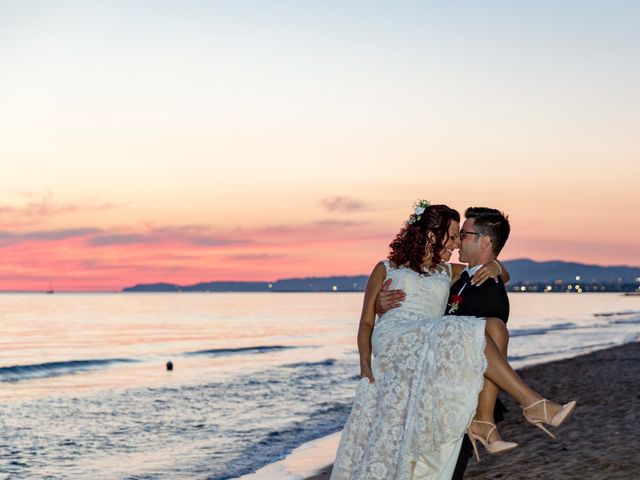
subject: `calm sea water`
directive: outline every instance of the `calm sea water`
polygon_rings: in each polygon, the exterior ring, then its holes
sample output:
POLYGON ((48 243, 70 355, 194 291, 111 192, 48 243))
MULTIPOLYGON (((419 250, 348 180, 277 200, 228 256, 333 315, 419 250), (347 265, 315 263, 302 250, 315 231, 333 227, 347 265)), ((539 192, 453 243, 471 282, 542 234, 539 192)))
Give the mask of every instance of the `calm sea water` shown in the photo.
MULTIPOLYGON (((0 295, 0 478, 178 479, 183 478, 222 479, 239 477, 280 459, 298 445, 341 429, 349 411, 358 372, 358 361, 355 338, 362 294, 248 294, 4 294, 0 295), (165 369, 166 361, 173 361, 174 371, 165 369)), ((512 305, 510 355, 516 367, 568 356, 640 339, 640 298, 611 294, 517 294, 510 296, 512 305)))

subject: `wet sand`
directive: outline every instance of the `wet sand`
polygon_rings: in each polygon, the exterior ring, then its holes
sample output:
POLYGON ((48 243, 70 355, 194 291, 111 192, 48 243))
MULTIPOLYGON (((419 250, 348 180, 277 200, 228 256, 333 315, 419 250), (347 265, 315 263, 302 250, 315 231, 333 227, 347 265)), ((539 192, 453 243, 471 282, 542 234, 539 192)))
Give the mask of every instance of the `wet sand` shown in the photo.
MULTIPOLYGON (((489 456, 479 444, 481 463, 477 464, 475 458, 470 459, 465 480, 494 479, 527 480, 628 480, 640 478, 640 347, 640 343, 633 343, 573 358, 525 368, 517 371, 527 383, 548 397, 560 401, 577 400, 578 406, 567 424, 552 430, 558 436, 554 441, 541 430, 524 422, 518 406, 510 397, 502 396, 509 411, 499 427, 504 439, 520 443, 516 450, 501 456, 489 456)), ((306 480, 324 480, 329 478, 331 466, 327 466, 306 480)))

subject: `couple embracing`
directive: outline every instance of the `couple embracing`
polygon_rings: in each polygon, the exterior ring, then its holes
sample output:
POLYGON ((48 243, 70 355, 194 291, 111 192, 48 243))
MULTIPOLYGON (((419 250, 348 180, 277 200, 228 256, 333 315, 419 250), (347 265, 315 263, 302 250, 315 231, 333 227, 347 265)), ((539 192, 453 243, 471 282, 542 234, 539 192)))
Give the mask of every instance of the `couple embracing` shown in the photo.
MULTIPOLYGON (((523 407, 524 419, 552 435, 544 425, 559 426, 573 412, 575 401, 563 405, 547 400, 524 383, 506 361, 508 334, 505 324, 510 313, 504 283, 509 275, 496 258, 508 238, 510 224, 501 212, 486 208, 470 208, 461 230, 459 213, 445 205, 433 205, 421 200, 391 245, 388 259, 376 265, 367 283, 358 333, 361 374, 352 409, 342 434, 331 478, 335 480, 436 480, 462 479, 472 446, 478 456, 476 442, 481 442, 489 453, 503 453, 517 447, 515 443, 502 441, 495 426, 494 411, 499 388, 513 396, 523 407), (456 248, 468 266, 447 262, 456 248)), ((496 414, 500 417, 502 404, 498 404, 496 414)))

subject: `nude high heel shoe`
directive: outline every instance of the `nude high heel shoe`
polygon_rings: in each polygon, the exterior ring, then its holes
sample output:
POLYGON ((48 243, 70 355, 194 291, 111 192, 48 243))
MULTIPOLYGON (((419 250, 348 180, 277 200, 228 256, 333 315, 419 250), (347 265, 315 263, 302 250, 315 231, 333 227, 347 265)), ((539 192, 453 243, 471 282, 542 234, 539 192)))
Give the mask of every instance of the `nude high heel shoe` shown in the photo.
POLYGON ((555 414, 553 418, 549 420, 547 409, 547 403, 550 401, 546 399, 541 399, 522 409, 525 419, 530 423, 541 429, 545 432, 552 438, 556 438, 554 434, 544 427, 543 423, 556 427, 560 426, 572 413, 576 406, 576 402, 572 401, 562 406, 562 408, 555 414), (544 419, 532 419, 527 415, 526 410, 539 404, 543 402, 543 407, 544 419))
POLYGON ((483 445, 489 454, 500 454, 505 453, 514 449, 519 445, 514 442, 507 442, 500 440, 489 442, 489 438, 492 432, 497 429, 496 425, 490 422, 472 420, 472 423, 480 423, 493 426, 484 437, 471 431, 471 424, 467 430, 467 434, 472 444, 477 461, 480 463, 480 458, 476 444, 476 440, 479 440, 483 445))

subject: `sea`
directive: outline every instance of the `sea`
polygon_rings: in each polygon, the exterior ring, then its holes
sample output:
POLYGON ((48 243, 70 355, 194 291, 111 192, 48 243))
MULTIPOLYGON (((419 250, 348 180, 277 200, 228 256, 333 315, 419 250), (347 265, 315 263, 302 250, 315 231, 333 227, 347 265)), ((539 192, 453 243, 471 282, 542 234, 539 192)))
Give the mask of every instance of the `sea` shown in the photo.
MULTIPOLYGON (((0 479, 222 479, 251 478, 300 448, 340 431, 348 415, 359 373, 356 337, 362 293, 0 293, 0 479)), ((511 293, 510 362, 517 367, 566 358, 640 339, 640 298, 613 293, 511 293)))

